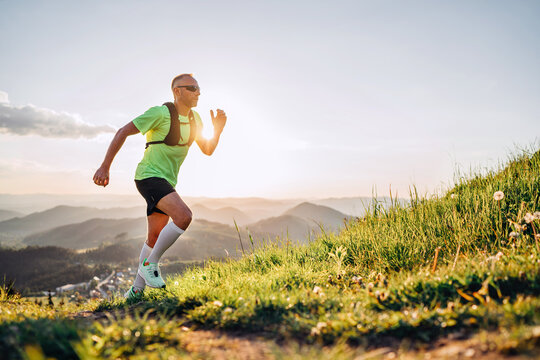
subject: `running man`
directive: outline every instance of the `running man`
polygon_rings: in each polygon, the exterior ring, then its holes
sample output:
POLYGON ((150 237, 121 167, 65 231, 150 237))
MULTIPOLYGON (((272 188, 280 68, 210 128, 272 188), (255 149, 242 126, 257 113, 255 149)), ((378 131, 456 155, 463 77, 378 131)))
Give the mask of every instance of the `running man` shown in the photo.
POLYGON ((147 145, 143 158, 137 166, 135 177, 136 187, 147 202, 147 211, 148 235, 140 254, 138 272, 134 283, 124 296, 129 299, 140 298, 146 285, 153 288, 166 288, 158 264, 165 251, 174 243, 190 224, 192 219, 192 212, 180 197, 175 189, 180 167, 187 155, 191 143, 195 141, 203 153, 210 156, 216 148, 227 119, 225 111, 218 109, 215 117, 212 109, 210 113, 214 129, 214 136, 210 140, 202 137, 202 123, 199 114, 191 109, 197 105, 200 92, 199 85, 191 74, 180 74, 173 79, 171 86, 174 97, 174 107, 171 103, 153 107, 118 130, 109 147, 102 164, 93 177, 94 184, 106 187, 109 183, 109 172, 112 161, 128 136, 140 133, 146 135, 147 145), (171 114, 178 115, 177 124, 171 122, 171 114))

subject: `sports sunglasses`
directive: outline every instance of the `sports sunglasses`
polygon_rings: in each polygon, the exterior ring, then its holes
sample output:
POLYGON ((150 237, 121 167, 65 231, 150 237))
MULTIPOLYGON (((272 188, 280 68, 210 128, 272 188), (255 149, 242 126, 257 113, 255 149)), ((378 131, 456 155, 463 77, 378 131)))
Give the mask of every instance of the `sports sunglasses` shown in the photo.
POLYGON ((185 85, 183 86, 177 86, 174 88, 186 88, 188 91, 193 92, 197 92, 195 91, 200 90, 200 87, 195 85, 185 85))

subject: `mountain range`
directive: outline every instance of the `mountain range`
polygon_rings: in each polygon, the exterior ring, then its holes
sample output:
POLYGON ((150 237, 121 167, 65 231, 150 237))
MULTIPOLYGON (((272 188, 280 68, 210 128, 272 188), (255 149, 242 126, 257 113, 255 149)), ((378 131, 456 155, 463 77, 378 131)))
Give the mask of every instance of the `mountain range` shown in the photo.
MULTIPOLYGON (((336 231, 349 216, 324 206, 303 202, 286 210, 277 216, 252 222, 250 217, 238 209, 231 206, 213 209, 201 204, 192 205, 194 219, 186 232, 174 246, 172 252, 182 259, 189 260, 237 255, 240 250, 240 236, 243 240, 244 249, 248 248, 248 232, 258 244, 264 239, 280 237, 303 242, 321 227, 329 231, 336 231), (235 219, 240 231, 234 225, 235 219)), ((58 246, 76 250, 91 249, 107 244, 112 244, 125 241, 141 246, 146 234, 146 221, 142 207, 100 209, 88 207, 75 207, 64 205, 0 222, 0 239, 6 245, 27 246, 58 246)))

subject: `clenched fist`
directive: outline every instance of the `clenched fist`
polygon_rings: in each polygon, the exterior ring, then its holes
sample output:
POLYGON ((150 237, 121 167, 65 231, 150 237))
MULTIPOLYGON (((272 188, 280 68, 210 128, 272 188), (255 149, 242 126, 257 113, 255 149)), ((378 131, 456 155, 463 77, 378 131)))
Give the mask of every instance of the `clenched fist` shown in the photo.
POLYGON ((102 166, 96 172, 93 178, 95 184, 104 187, 108 185, 109 181, 109 169, 106 168, 102 166))

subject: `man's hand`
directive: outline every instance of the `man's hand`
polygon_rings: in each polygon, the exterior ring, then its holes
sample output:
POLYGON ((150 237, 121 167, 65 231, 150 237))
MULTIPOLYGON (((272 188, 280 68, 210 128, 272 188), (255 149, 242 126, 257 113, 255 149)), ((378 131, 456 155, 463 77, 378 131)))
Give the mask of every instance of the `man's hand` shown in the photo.
POLYGON ((103 186, 104 187, 108 185, 109 181, 109 170, 107 167, 101 166, 96 172, 93 178, 95 184, 99 186, 103 186))
POLYGON ((214 129, 214 133, 221 134, 226 123, 227 117, 224 111, 220 109, 217 109, 217 114, 215 117, 213 110, 210 110, 211 117, 214 129))

